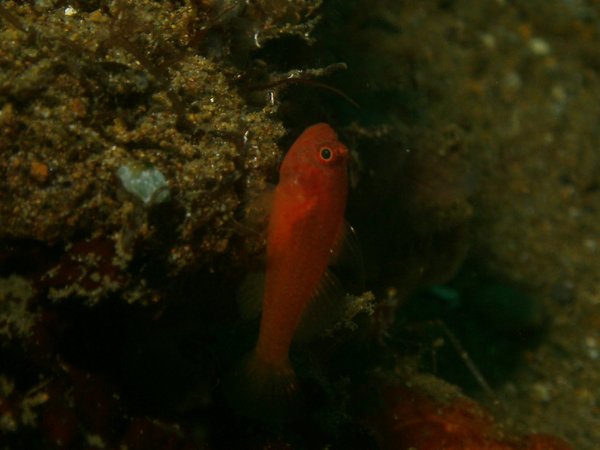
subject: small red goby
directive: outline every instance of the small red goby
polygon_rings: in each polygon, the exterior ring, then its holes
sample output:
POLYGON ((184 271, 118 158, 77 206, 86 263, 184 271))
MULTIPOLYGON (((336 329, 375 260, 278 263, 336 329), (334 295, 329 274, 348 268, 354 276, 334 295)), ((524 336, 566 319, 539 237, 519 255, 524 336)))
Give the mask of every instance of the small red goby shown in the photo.
POLYGON ((290 346, 302 317, 308 306, 318 293, 320 283, 327 271, 329 260, 345 234, 344 210, 346 205, 348 186, 347 168, 349 157, 348 149, 339 141, 335 132, 328 124, 320 123, 306 129, 293 144, 281 164, 279 182, 275 190, 267 234, 267 252, 263 302, 259 336, 254 350, 246 358, 237 373, 232 399, 244 413, 276 419, 290 403, 297 389, 296 378, 288 357, 290 346))

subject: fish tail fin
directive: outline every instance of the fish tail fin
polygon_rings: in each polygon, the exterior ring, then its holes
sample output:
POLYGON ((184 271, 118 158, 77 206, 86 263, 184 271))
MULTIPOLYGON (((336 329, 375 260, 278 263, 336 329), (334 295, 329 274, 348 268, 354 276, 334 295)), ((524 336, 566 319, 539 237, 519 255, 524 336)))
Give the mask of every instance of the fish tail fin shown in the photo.
POLYGON ((289 421, 301 413, 303 406, 295 373, 288 360, 286 360, 280 364, 274 364, 263 360, 253 351, 242 360, 226 380, 225 393, 232 408, 242 414, 253 418, 271 422, 289 421))

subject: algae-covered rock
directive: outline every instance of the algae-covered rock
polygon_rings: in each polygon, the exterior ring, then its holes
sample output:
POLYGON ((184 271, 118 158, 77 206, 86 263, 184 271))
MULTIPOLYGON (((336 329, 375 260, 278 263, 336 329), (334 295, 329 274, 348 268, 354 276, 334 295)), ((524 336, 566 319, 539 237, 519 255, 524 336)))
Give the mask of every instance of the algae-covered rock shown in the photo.
POLYGON ((59 1, 26 5, 16 2, 3 3, 0 37, 0 152, 2 156, 0 163, 0 241, 31 240, 66 246, 83 238, 110 236, 116 249, 115 265, 125 267, 136 255, 135 245, 162 239, 161 257, 167 260, 166 270, 179 270, 193 264, 212 266, 217 255, 227 254, 226 260, 232 261, 244 254, 243 240, 252 248, 254 235, 232 242, 242 232, 234 217, 243 217, 247 192, 262 188, 274 171, 281 153, 276 142, 283 134, 283 126, 267 111, 246 105, 234 84, 240 72, 224 59, 208 59, 203 34, 228 18, 218 16, 227 11, 241 21, 247 14, 252 26, 265 28, 263 34, 279 35, 293 23, 298 28, 307 13, 306 1, 272 7, 282 14, 265 17, 261 23, 258 11, 266 11, 268 5, 259 4, 238 10, 229 5, 182 5, 177 2, 114 2, 93 6, 81 4, 65 8, 59 1), (124 167, 152 167, 167 197, 158 202, 131 193, 130 177, 124 176, 124 167), (166 237, 150 213, 159 202, 171 217, 166 237))

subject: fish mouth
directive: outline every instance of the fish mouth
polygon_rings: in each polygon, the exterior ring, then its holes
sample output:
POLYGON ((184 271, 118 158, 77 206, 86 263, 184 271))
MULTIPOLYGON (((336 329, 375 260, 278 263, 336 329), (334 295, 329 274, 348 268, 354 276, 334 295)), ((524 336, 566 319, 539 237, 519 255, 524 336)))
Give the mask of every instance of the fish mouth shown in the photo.
POLYGON ((348 149, 344 146, 342 146, 340 152, 344 158, 349 159, 350 155, 350 153, 348 149))
POLYGON ((338 142, 330 147, 334 149, 336 155, 335 160, 333 163, 335 165, 347 165, 351 159, 349 150, 346 147, 346 146, 338 142))
POLYGON ((350 153, 346 146, 344 146, 343 144, 339 146, 337 150, 339 155, 344 162, 348 162, 350 159, 350 153))

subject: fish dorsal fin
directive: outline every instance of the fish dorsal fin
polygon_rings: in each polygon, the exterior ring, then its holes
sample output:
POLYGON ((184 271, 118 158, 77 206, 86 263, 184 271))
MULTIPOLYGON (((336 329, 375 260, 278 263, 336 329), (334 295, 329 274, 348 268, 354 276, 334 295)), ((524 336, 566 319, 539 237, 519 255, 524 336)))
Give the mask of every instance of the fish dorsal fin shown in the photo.
POLYGON ((365 272, 364 261, 357 235, 353 227, 344 221, 338 231, 334 245, 331 250, 331 254, 329 266, 332 271, 341 281, 347 291, 357 295, 364 291, 365 283, 365 272))
POLYGON ((264 272, 252 272, 247 275, 238 289, 237 293, 238 309, 241 317, 245 320, 253 319, 259 316, 261 312, 264 294, 265 274, 264 272))
MULTIPOLYGON (((253 233, 266 235, 268 223, 268 219, 271 212, 275 190, 275 185, 267 184, 264 189, 245 195, 245 200, 246 205, 244 218, 241 224, 245 230, 253 233)), ((243 319, 252 319, 258 317, 262 309, 262 305, 264 290, 265 274, 263 270, 259 272, 251 272, 245 277, 237 291, 237 300, 239 313, 243 319)))
POLYGON ((313 296, 305 308, 293 339, 298 342, 306 342, 321 335, 342 316, 345 309, 345 292, 339 280, 330 270, 325 272, 316 288, 313 296))

